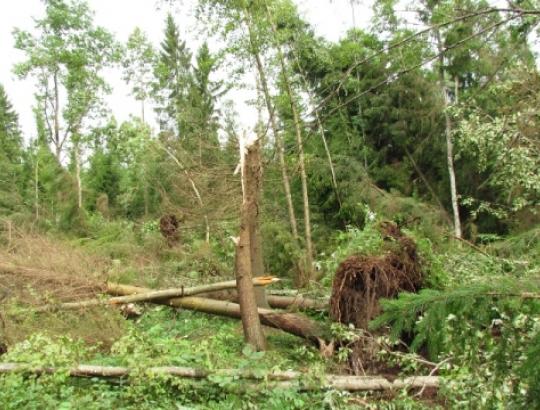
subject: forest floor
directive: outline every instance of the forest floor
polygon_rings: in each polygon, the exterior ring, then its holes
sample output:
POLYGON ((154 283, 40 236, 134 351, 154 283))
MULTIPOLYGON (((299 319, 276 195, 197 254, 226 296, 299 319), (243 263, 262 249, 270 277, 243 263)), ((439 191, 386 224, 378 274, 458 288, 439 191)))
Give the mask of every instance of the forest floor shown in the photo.
MULTIPOLYGON (((1 339, 7 353, 0 356, 3 361, 25 361, 37 366, 63 366, 83 363, 107 366, 123 366, 141 369, 140 378, 131 375, 129 383, 101 380, 97 378, 76 380, 53 376, 25 379, 8 378, 0 396, 4 403, 11 403, 6 408, 303 408, 354 408, 360 404, 377 408, 392 407, 393 399, 416 408, 433 408, 432 392, 427 391, 421 400, 408 397, 404 391, 373 394, 352 394, 331 390, 304 393, 299 385, 286 388, 275 388, 267 382, 247 383, 232 376, 215 376, 206 381, 148 380, 141 370, 151 366, 182 366, 203 369, 248 369, 263 375, 275 370, 293 370, 302 372, 315 381, 323 374, 346 374, 348 367, 347 349, 329 358, 324 358, 317 349, 299 338, 275 329, 265 328, 269 349, 263 353, 254 352, 244 346, 241 321, 162 306, 144 305, 138 317, 126 320, 120 309, 101 306, 72 311, 35 312, 31 309, 48 303, 85 300, 102 294, 107 280, 158 288, 213 282, 224 279, 221 275, 203 277, 194 270, 186 270, 186 249, 171 250, 166 247, 142 247, 125 241, 104 244, 92 239, 75 241, 38 234, 15 232, 4 244, 0 251, 0 291, 3 297, 1 339), (24 400, 18 393, 24 389, 24 400)), ((199 262, 204 259, 204 270, 217 261, 201 258, 207 251, 201 245, 194 255, 199 262)), ((327 320, 327 312, 310 312, 314 320, 327 320)))

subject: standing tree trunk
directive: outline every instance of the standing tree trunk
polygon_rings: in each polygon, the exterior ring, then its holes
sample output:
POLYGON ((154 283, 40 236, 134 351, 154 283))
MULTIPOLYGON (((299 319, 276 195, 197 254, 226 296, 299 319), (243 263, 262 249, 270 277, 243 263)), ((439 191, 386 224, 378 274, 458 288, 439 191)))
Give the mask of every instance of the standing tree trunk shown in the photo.
POLYGON ((308 281, 312 279, 313 271, 313 253, 314 255, 312 240, 308 190, 306 169, 305 164, 305 158, 303 146, 303 139, 299 114, 296 106, 295 99, 287 74, 283 56, 280 49, 278 53, 280 59, 283 77, 287 93, 290 101, 290 105, 293 116, 294 125, 299 158, 299 166, 302 190, 304 221, 306 248, 306 257, 307 279, 308 281))
POLYGON ((462 237, 461 223, 460 219, 458 203, 458 198, 456 181, 454 165, 453 154, 452 125, 451 119, 448 113, 447 109, 449 105, 447 88, 445 82, 444 56, 443 51, 443 47, 439 30, 436 28, 435 33, 439 55, 439 79, 443 100, 443 107, 445 119, 445 132, 447 151, 447 165, 449 173, 450 182, 451 200, 453 212, 455 236, 458 238, 462 237))
MULTIPOLYGON (((303 144, 302 130, 300 116, 297 107, 294 94, 288 74, 284 56, 280 46, 276 44, 281 70, 282 77, 286 92, 288 96, 293 117, 299 160, 299 165, 302 189, 306 250, 306 258, 307 278, 300 278, 301 285, 305 284, 303 279, 311 280, 313 273, 313 246, 312 242, 309 200, 306 169, 305 164, 305 158, 303 144)), ((266 9, 271 25, 273 33, 277 41, 277 29, 271 18, 270 12, 267 5, 266 9)))
POLYGON ((81 210, 83 206, 82 190, 81 171, 81 163, 80 150, 79 141, 77 140, 74 145, 75 155, 76 176, 77 188, 77 199, 78 209, 81 210))
POLYGON ((277 123, 274 107, 272 105, 272 99, 270 93, 266 74, 258 48, 256 44, 256 40, 253 31, 251 19, 247 10, 246 13, 245 23, 248 29, 251 51, 255 60, 257 71, 259 75, 263 93, 278 154, 281 170, 285 196, 293 238, 298 242, 299 238, 295 213, 292 198, 289 178, 285 158, 285 151, 277 123))
POLYGON ((340 210, 342 208, 342 204, 334 165, 331 152, 326 137, 326 135, 318 109, 307 79, 303 71, 298 54, 294 53, 296 61, 297 69, 299 72, 307 95, 310 108, 314 114, 317 122, 317 128, 320 134, 329 165, 330 173, 331 171, 332 184, 340 210))
POLYGON ((56 70, 53 77, 55 105, 54 103, 54 141, 57 159, 60 164, 61 158, 62 144, 60 140, 60 116, 59 95, 58 74, 56 70))
POLYGON ((258 144, 247 144, 245 136, 241 136, 240 147, 243 198, 241 210, 240 233, 236 243, 236 277, 242 323, 246 342, 252 345, 257 351, 265 350, 266 343, 259 317, 252 276, 253 268, 253 259, 251 239, 258 217, 257 193, 259 184, 257 167, 260 168, 258 149, 258 144))
MULTIPOLYGON (((262 244, 262 239, 260 229, 260 208, 261 198, 260 198, 262 178, 262 171, 260 149, 261 146, 259 138, 250 148, 244 167, 246 181, 250 181, 250 184, 244 184, 247 196, 253 198, 253 202, 250 204, 248 228, 249 226, 250 247, 251 270, 254 277, 261 277, 265 275, 264 268, 262 244)), ((270 308, 267 300, 265 287, 258 287, 254 289, 258 307, 270 308)))
POLYGON ((34 174, 34 192, 35 212, 35 220, 38 221, 39 219, 39 146, 36 154, 36 158, 34 174))

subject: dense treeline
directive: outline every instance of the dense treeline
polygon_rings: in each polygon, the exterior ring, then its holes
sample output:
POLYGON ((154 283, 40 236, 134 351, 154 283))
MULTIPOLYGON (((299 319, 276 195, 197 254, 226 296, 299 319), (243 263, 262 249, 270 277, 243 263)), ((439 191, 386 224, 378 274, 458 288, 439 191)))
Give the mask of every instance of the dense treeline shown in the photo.
MULTIPOLYGON (((229 91, 250 86, 256 95, 252 103, 260 113, 248 132, 257 134, 264 144, 263 231, 271 271, 290 271, 301 285, 316 277, 314 260, 329 249, 332 232, 351 226, 362 227, 372 212, 390 217, 402 225, 431 231, 436 227, 453 228, 453 236, 477 242, 491 236, 522 232, 538 222, 537 212, 540 190, 537 107, 540 83, 533 51, 538 12, 533 3, 498 9, 483 1, 420 2, 407 5, 411 14, 401 13, 392 1, 376 1, 371 30, 353 29, 335 44, 317 36, 291 1, 199 1, 196 16, 207 32, 223 48, 210 51, 207 41, 194 48, 181 38, 173 14, 164 21, 163 40, 156 48, 141 29, 135 27, 126 44, 120 44, 109 31, 94 24, 92 11, 84 1, 46 0, 45 15, 37 18, 34 33, 14 30, 14 46, 26 56, 13 67, 18 77, 35 79, 35 134, 23 136, 8 95, 0 88, 2 213, 42 227, 81 236, 89 235, 92 218, 150 223, 165 214, 176 214, 198 238, 221 240, 238 217, 240 182, 233 172, 238 164, 238 142, 242 124, 229 91), (102 98, 112 90, 103 71, 111 67, 120 68, 135 100, 140 103, 140 112, 124 123, 117 122, 102 98), (159 130, 151 128, 148 118, 156 116, 159 130)), ((439 231, 426 236, 436 239, 443 232, 439 231)))
MULTIPOLYGON (((235 3, 208 1, 200 3, 199 18, 212 30, 222 22, 225 50, 211 52, 205 42, 195 51, 182 40, 172 14, 166 18, 162 43, 156 49, 138 27, 125 45, 119 44, 108 31, 95 25, 87 3, 75 1, 47 1, 45 14, 36 21, 36 35, 16 29, 15 44, 27 57, 13 68, 20 77, 34 76, 36 80, 36 137, 20 135, 16 115, 3 89, 1 94, 3 187, 3 210, 32 211, 37 222, 83 232, 86 215, 99 212, 108 218, 156 217, 168 210, 181 211, 194 221, 210 215, 212 221, 235 218, 235 212, 217 199, 226 194, 234 203, 237 183, 231 175, 235 165, 238 124, 234 107, 226 103, 228 89, 244 86, 239 74, 249 63, 258 71, 260 124, 254 129, 264 138, 268 158, 267 207, 293 224, 339 228, 364 222, 364 202, 374 207, 370 186, 434 204, 456 228, 456 233, 476 241, 478 234, 504 234, 531 223, 538 203, 537 117, 534 112, 538 91, 538 75, 529 39, 537 21, 533 5, 499 11, 480 1, 421 3, 414 13, 414 20, 428 29, 415 33, 392 2, 377 1, 372 31, 354 29, 336 44, 317 37, 290 1, 235 3), (102 69, 119 64, 142 111, 130 121, 119 125, 103 106, 103 95, 111 90, 102 69), (155 108, 160 130, 148 127, 149 105, 155 108), (230 72, 232 81, 215 80, 219 71, 230 72)), ((310 231, 291 226, 292 234, 311 249, 310 231)))

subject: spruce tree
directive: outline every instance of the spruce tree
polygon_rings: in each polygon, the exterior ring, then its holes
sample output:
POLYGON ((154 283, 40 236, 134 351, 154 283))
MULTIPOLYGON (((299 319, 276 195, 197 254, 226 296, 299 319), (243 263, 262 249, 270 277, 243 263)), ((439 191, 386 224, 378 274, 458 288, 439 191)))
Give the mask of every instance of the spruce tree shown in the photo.
POLYGON ((180 39, 179 29, 170 13, 166 18, 165 37, 160 46, 156 75, 158 79, 158 113, 160 116, 160 125, 162 129, 167 130, 176 129, 180 138, 186 138, 190 131, 189 122, 188 95, 191 82, 191 54, 184 41, 180 39))
POLYGON ((192 130, 196 136, 195 141, 198 145, 198 149, 200 157, 215 157, 215 153, 219 150, 218 129, 219 125, 217 116, 216 103, 217 99, 226 93, 229 90, 224 86, 223 81, 215 81, 210 78, 218 66, 218 58, 211 54, 207 43, 205 42, 199 49, 196 56, 196 65, 193 70, 193 80, 190 88, 189 99, 192 116, 191 120, 192 124, 192 130))
POLYGON ((0 83, 0 199, 0 213, 3 210, 14 210, 22 203, 20 194, 22 179, 22 141, 21 134, 18 122, 18 116, 13 107, 5 91, 4 87, 0 83))

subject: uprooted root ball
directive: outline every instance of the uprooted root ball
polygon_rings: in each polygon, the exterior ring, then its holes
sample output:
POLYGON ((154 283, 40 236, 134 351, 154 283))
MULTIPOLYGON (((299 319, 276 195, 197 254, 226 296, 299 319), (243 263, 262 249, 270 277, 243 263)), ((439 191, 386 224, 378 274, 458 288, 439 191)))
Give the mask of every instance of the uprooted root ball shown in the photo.
POLYGON ((359 328, 367 329, 368 324, 380 311, 379 298, 393 298, 401 291, 415 292, 421 287, 423 277, 414 241, 402 233, 398 226, 390 222, 383 222, 381 226, 381 231, 385 241, 385 253, 380 256, 354 255, 349 257, 339 265, 334 279, 330 304, 330 313, 333 320, 346 324, 352 324, 359 328))

